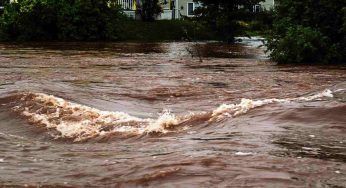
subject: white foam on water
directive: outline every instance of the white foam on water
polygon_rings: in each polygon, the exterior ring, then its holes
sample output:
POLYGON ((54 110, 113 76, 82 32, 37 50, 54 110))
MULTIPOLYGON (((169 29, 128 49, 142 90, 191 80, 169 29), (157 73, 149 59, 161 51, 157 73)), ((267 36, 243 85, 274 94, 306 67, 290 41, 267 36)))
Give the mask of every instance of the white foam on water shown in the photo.
MULTIPOLYGON (((12 109, 20 113, 32 124, 45 127, 49 129, 55 129, 59 134, 56 138, 70 138, 77 142, 100 136, 105 136, 116 132, 121 133, 141 134, 154 133, 166 133, 175 130, 179 125, 193 122, 201 118, 205 118, 205 114, 210 121, 217 121, 225 118, 238 116, 246 113, 251 109, 269 104, 305 101, 310 101, 320 99, 324 97, 333 97, 333 93, 329 89, 315 95, 304 97, 280 99, 268 99, 260 100, 242 99, 239 104, 223 104, 210 113, 206 112, 197 114, 191 113, 184 116, 177 116, 167 111, 163 112, 157 119, 146 119, 135 117, 123 112, 102 111, 98 109, 70 102, 58 97, 41 93, 24 93, 19 104, 12 109)), ((185 126, 182 130, 186 130, 185 126)))
POLYGON ((241 99, 241 102, 238 104, 223 104, 213 111, 211 120, 220 120, 226 117, 233 117, 247 113, 250 110, 254 108, 259 107, 270 104, 277 103, 285 103, 294 102, 307 101, 311 101, 323 98, 324 97, 333 97, 333 94, 331 90, 326 90, 322 92, 311 96, 294 98, 278 99, 273 98, 273 99, 256 100, 246 99, 241 99))
POLYGON ((242 156, 249 156, 254 154, 250 152, 249 152, 236 152, 235 155, 242 156))
POLYGON ((250 37, 252 38, 246 37, 236 37, 235 39, 239 41, 238 43, 246 45, 250 47, 254 47, 256 48, 264 45, 264 42, 265 38, 259 37, 250 37))
POLYGON ((158 119, 150 122, 148 126, 146 127, 144 131, 147 132, 157 132, 166 133, 168 129, 179 124, 180 122, 178 118, 173 114, 172 114, 168 111, 167 111, 160 115, 158 119))
MULTIPOLYGON (((104 111, 70 102, 68 102, 61 98, 36 92, 33 96, 32 102, 28 104, 27 98, 29 94, 25 95, 21 98, 24 102, 14 108, 15 111, 22 111, 22 115, 26 116, 31 123, 42 125, 48 128, 54 128, 59 132, 61 137, 70 138, 74 138, 75 141, 80 141, 98 135, 104 134, 103 128, 109 126, 115 126, 114 131, 125 132, 128 130, 134 132, 135 130, 141 133, 140 125, 151 121, 150 120, 137 118, 123 112, 116 112, 104 111), (129 128, 127 127, 137 127, 137 129, 129 128), (115 127, 119 125, 119 128, 115 127)), ((112 133, 112 129, 107 131, 112 133)))

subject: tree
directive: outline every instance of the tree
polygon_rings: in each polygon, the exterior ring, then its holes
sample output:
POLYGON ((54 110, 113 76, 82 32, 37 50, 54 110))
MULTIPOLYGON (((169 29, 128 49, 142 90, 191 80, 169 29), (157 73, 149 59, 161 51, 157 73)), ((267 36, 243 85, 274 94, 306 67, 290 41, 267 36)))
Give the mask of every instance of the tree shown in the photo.
POLYGON ((250 20, 253 15, 252 9, 253 5, 257 4, 264 0, 194 0, 197 2, 201 4, 201 5, 195 12, 197 16, 197 19, 204 22, 212 28, 212 30, 216 31, 218 36, 223 40, 230 42, 234 42, 234 36, 240 32, 242 28, 242 21, 246 20, 250 20))
POLYGON ((117 40, 119 33, 119 27, 121 27, 121 21, 125 18, 120 9, 115 3, 115 0, 17 0, 16 2, 8 4, 5 7, 4 12, 0 19, 0 38, 8 40, 117 40))
POLYGON ((158 15, 162 12, 162 9, 160 5, 159 4, 158 0, 142 0, 142 3, 140 3, 136 6, 138 6, 138 12, 141 17, 142 20, 145 21, 154 21, 158 15))
POLYGON ((346 47, 345 49, 346 39, 346 1, 342 0, 302 0, 298 1, 286 0, 277 0, 274 17, 273 30, 271 35, 267 44, 271 58, 279 63, 302 63, 306 64, 319 63, 345 63, 346 47))

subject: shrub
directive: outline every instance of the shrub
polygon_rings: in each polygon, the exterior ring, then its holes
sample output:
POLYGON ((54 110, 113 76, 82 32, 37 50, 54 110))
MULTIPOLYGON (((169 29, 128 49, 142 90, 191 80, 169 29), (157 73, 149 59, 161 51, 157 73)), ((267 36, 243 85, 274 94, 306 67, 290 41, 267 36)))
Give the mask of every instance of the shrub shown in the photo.
POLYGON ((162 12, 162 9, 160 5, 159 4, 158 0, 143 0, 139 5, 137 13, 139 13, 140 16, 143 21, 154 21, 158 15, 162 12))
POLYGON ((123 25, 125 26, 120 29, 124 30, 120 36, 120 40, 141 41, 151 42, 166 41, 196 40, 207 40, 214 39, 213 31, 211 31, 203 25, 189 20, 160 20, 153 22, 145 22, 130 20, 123 25), (152 32, 155 31, 155 33, 152 32))
POLYGON ((271 56, 275 58, 278 62, 293 63, 312 63, 324 60, 328 60, 325 56, 327 51, 330 46, 328 46, 328 38, 320 32, 309 27, 297 26, 288 26, 283 36, 278 39, 272 39, 278 41, 270 41, 269 49, 272 49, 271 56))
POLYGON ((272 29, 273 19, 273 10, 266 10, 259 12, 255 13, 253 18, 248 24, 247 29, 247 33, 251 35, 262 35, 260 36, 266 35, 264 36, 268 35, 268 32, 272 29))
POLYGON ((116 40, 118 37, 118 31, 121 23, 125 18, 118 7, 113 3, 107 0, 18 0, 17 2, 6 5, 4 12, 0 20, 1 38, 9 40, 116 40))
POLYGON ((264 0, 241 0, 243 1, 235 0, 193 0, 202 4, 195 12, 197 18, 200 22, 205 24, 211 28, 212 30, 216 32, 220 39, 231 43, 235 41, 234 38, 235 36, 244 32, 244 25, 240 24, 244 21, 250 21, 253 17, 252 6, 264 0))
POLYGON ((317 0, 319 1, 311 0, 292 1, 290 0, 278 0, 275 10, 275 18, 272 32, 267 44, 271 58, 279 63, 302 63, 306 64, 319 63, 345 63, 346 48, 345 47, 346 40, 345 17, 346 14, 345 7, 346 2, 342 0, 317 0))

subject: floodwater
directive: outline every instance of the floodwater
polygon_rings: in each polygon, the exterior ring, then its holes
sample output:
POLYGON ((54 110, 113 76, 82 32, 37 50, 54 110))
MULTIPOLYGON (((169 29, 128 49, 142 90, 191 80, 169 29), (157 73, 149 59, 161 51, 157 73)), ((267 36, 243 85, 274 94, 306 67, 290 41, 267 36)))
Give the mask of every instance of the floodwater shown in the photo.
POLYGON ((241 44, 225 45, 214 43, 187 43, 181 42, 142 44, 134 43, 64 43, 0 44, 0 187, 212 187, 346 187, 346 66, 278 66, 268 60, 260 41, 246 39, 241 44))

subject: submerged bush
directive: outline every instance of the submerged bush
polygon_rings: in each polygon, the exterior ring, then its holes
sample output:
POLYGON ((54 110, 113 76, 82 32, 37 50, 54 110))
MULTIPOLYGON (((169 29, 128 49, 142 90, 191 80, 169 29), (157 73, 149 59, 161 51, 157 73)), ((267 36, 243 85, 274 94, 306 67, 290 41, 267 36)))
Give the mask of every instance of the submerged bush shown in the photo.
POLYGON ((119 33, 119 27, 121 27, 121 23, 125 18, 118 6, 108 0, 18 0, 17 2, 6 5, 0 20, 0 30, 1 38, 7 40, 117 40, 119 33))
POLYGON ((285 0, 277 0, 275 11, 275 18, 272 32, 267 44, 271 58, 279 63, 302 63, 306 64, 319 63, 345 63, 346 47, 345 49, 346 39, 346 31, 345 27, 346 23, 346 2, 342 0, 303 0, 299 1, 285 0))
POLYGON ((179 41, 184 40, 188 41, 201 40, 210 40, 215 39, 214 33, 208 28, 203 25, 198 23, 191 20, 158 20, 154 22, 145 22, 139 21, 131 20, 126 22, 122 28, 124 30, 120 36, 120 40, 141 41, 149 42, 168 41, 179 41))
POLYGON ((217 33, 219 39, 231 43, 235 42, 235 36, 244 33, 245 28, 243 23, 247 21, 251 21, 255 14, 251 11, 254 4, 257 4, 264 0, 241 0, 243 1, 235 0, 195 0, 193 1, 198 2, 203 6, 199 6, 194 12, 199 22, 204 24, 210 28, 217 33))

